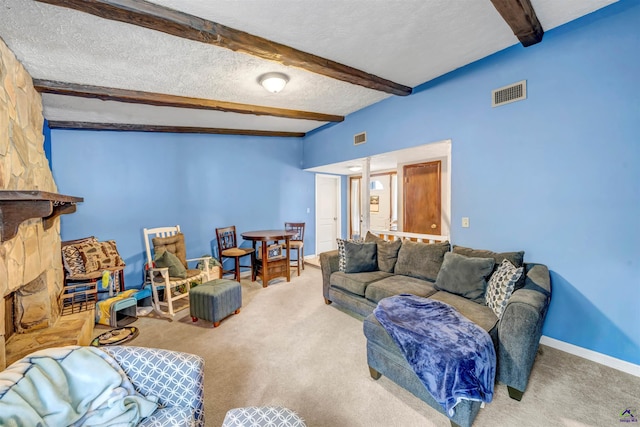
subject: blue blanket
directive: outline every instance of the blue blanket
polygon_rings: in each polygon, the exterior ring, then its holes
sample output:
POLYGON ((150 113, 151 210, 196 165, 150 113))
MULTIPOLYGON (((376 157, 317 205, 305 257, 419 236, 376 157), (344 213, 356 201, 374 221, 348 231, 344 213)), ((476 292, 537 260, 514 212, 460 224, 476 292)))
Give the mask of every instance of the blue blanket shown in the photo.
POLYGON ((22 427, 45 426, 135 426, 143 418, 154 412, 158 406, 156 402, 157 398, 145 397, 137 393, 133 386, 115 360, 97 348, 70 346, 38 351, 16 362, 0 373, 0 426, 22 427))
POLYGON ((463 316, 447 303, 411 295, 402 294, 381 300, 373 313, 401 349, 406 359, 428 391, 450 417, 454 415, 454 407, 463 399, 485 402, 492 401, 496 366, 496 354, 490 335, 480 327, 463 316))

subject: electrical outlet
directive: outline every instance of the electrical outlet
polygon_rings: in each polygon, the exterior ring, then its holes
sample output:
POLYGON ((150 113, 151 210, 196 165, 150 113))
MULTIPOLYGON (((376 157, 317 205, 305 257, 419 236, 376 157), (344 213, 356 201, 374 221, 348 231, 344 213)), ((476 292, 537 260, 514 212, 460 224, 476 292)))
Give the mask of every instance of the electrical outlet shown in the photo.
POLYGON ((468 228, 470 226, 469 223, 469 217, 462 217, 462 227, 464 228, 468 228))

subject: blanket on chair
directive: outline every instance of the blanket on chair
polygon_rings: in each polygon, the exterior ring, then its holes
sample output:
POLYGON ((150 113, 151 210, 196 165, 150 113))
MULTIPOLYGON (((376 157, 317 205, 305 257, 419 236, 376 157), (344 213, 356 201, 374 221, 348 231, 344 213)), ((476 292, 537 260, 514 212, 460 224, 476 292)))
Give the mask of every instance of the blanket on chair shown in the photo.
POLYGON ((132 426, 153 413, 158 406, 155 398, 146 398, 136 392, 133 386, 115 360, 97 348, 89 347, 69 346, 38 351, 16 362, 0 373, 0 425, 13 427, 50 426, 132 426))
POLYGON ((463 399, 485 402, 491 402, 493 394, 496 366, 496 354, 490 335, 480 327, 463 316, 451 306, 442 302, 412 295, 403 294, 382 299, 374 311, 376 318, 399 346, 406 359, 426 388, 449 416, 453 416, 455 406, 463 399))

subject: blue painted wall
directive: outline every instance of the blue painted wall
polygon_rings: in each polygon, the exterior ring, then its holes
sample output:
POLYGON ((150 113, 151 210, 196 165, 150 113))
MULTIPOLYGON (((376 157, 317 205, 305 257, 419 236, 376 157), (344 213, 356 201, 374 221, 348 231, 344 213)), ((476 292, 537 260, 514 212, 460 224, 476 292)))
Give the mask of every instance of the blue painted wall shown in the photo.
POLYGON ((640 68, 640 2, 626 0, 546 33, 541 44, 526 48, 517 45, 419 87, 410 97, 392 97, 348 116, 343 123, 327 126, 304 139, 304 167, 311 167, 452 138, 452 241, 456 244, 499 251, 524 249, 526 261, 548 264, 552 274, 553 298, 544 329, 544 335, 640 365, 640 91, 637 84, 640 68), (526 79, 529 99, 492 109, 491 90, 526 79), (367 131, 367 145, 352 146, 353 134, 367 131), (462 216, 470 217, 471 227, 464 229, 460 226, 462 216))
MULTIPOLYGON (((420 86, 411 97, 393 97, 348 116, 343 123, 329 125, 301 140, 273 138, 52 130, 50 137, 54 177, 61 193, 86 197, 76 213, 62 217, 61 231, 63 240, 93 235, 103 240, 115 239, 126 262, 126 285, 140 285, 144 258, 141 228, 180 224, 185 232, 190 257, 212 252, 215 227, 234 224, 241 230, 278 227, 286 220, 307 221, 306 252, 315 247, 313 176, 301 169, 452 138, 452 241, 457 244, 500 251, 525 249, 527 262, 543 262, 551 268, 554 294, 544 331, 544 335, 640 365, 640 245, 640 143, 640 92, 636 83, 640 72, 640 3, 625 0, 545 34, 543 42, 525 49, 518 45, 420 86), (493 109, 490 105, 490 90, 524 79, 528 81, 528 100, 493 109), (368 144, 353 147, 353 134, 367 130, 368 144), (471 228, 461 229, 460 217, 470 216, 471 228)), ((343 229, 346 234, 346 182, 343 178, 343 229)))
POLYGON ((115 240, 121 255, 126 262, 125 281, 127 287, 138 287, 142 282, 142 271, 145 261, 143 228, 180 225, 185 235, 188 258, 217 253, 214 228, 235 224, 239 232, 260 229, 283 228, 285 221, 307 222, 305 241, 309 248, 315 248, 314 201, 314 175, 301 170, 302 147, 299 139, 278 138, 65 130, 51 131, 54 178, 61 193, 84 197, 74 214, 61 216, 61 237, 65 240, 94 235, 101 240, 115 240))
POLYGON ((44 120, 43 129, 43 133, 44 139, 43 146, 44 152, 49 164, 49 168, 52 169, 52 164, 51 141, 51 130, 48 124, 48 120, 44 120))

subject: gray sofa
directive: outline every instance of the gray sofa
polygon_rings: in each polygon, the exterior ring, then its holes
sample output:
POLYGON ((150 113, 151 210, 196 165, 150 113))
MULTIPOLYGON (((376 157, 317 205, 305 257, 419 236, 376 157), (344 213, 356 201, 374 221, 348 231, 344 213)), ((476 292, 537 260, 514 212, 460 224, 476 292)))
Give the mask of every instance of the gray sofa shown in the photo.
MULTIPOLYGON (((431 396, 407 362, 396 344, 372 313, 382 298, 405 293, 434 299, 451 305, 466 317, 486 330, 493 340, 497 357, 496 380, 507 385, 510 396, 518 401, 522 398, 537 351, 543 324, 551 296, 550 273, 544 264, 523 263, 524 252, 497 253, 455 246, 451 252, 449 242, 430 244, 405 241, 387 242, 369 233, 364 242, 375 243, 377 268, 373 269, 370 260, 365 256, 364 264, 370 264, 362 271, 352 262, 340 271, 339 250, 320 254, 323 283, 323 294, 326 304, 334 304, 364 320, 364 332, 367 339, 367 357, 371 375, 375 380, 383 374, 450 418, 452 425, 470 426, 481 407, 479 402, 464 400, 456 406, 454 415, 449 417, 442 408, 431 396), (523 266, 523 272, 499 319, 493 309, 484 304, 486 283, 495 269, 506 258, 516 267, 523 266), (464 270, 470 262, 478 266, 487 276, 475 284, 476 288, 471 290, 445 283, 445 279, 462 282, 469 281, 464 270), (494 260, 484 263, 480 258, 494 260)), ((363 260, 353 256, 352 248, 347 241, 346 258, 362 264, 363 260)))

